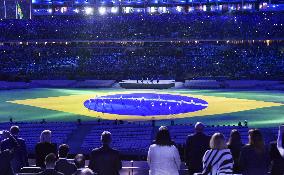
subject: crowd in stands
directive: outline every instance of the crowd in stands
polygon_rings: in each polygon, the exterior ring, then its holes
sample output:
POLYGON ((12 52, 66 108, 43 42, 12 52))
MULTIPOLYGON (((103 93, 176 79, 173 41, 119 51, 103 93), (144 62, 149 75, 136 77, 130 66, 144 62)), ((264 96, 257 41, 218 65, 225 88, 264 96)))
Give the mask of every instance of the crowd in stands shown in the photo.
POLYGON ((143 40, 147 39, 152 40, 175 39, 264 39, 276 39, 283 38, 284 19, 282 12, 253 12, 251 13, 231 13, 227 14, 215 13, 202 13, 178 14, 159 14, 154 15, 148 14, 103 15, 93 16, 89 18, 75 17, 40 17, 30 20, 10 20, 2 19, 0 22, 0 41, 17 40, 29 40, 52 39, 79 40, 143 40))
POLYGON ((111 80, 152 78, 159 79, 187 79, 199 77, 207 77, 226 76, 232 79, 283 79, 284 71, 284 53, 282 41, 275 41, 268 44, 264 41, 251 43, 247 42, 241 43, 213 42, 172 43, 170 42, 130 43, 87 43, 51 44, 37 44, 33 43, 18 45, 4 45, 0 46, 0 80, 9 80, 9 77, 24 77, 27 79, 113 79, 111 80))
MULTIPOLYGON (((222 175, 229 174, 258 175, 267 175, 269 171, 271 175, 283 175, 284 171, 283 165, 284 161, 284 150, 283 146, 284 134, 284 125, 279 127, 278 138, 276 142, 271 142, 269 146, 265 145, 261 131, 257 129, 250 129, 248 133, 249 140, 247 144, 242 143, 239 131, 233 129, 227 143, 224 135, 219 132, 214 133, 211 137, 204 133, 205 126, 198 121, 195 125, 195 132, 189 135, 186 140, 185 163, 188 167, 188 171, 189 175, 222 175)), ((89 157, 89 165, 85 166, 86 157, 82 154, 77 154, 72 162, 67 159, 69 152, 69 146, 65 144, 60 145, 58 149, 56 144, 52 143, 51 136, 51 131, 45 129, 40 136, 40 142, 35 146, 36 154, 36 164, 39 168, 37 174, 42 175, 90 175, 94 174, 103 175, 118 175, 122 167, 122 163, 119 151, 111 148, 112 138, 112 134, 105 130, 101 135, 101 147, 92 150, 89 157)), ((148 150, 147 162, 148 162, 150 175, 178 175, 181 163, 180 155, 175 143, 171 138, 169 129, 162 125, 157 132, 155 140, 153 141, 148 150)), ((29 166, 25 140, 17 136, 20 130, 18 126, 12 126, 9 131, 3 131, 3 136, 7 139, 1 140, 0 165, 0 175, 10 175, 20 172, 23 167, 29 166)))

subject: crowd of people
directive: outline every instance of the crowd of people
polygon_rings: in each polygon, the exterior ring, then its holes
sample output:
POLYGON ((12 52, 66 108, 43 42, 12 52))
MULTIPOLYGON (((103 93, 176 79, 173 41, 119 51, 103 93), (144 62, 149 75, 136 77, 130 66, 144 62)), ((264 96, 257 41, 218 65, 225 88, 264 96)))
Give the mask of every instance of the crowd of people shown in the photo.
POLYGON ((275 41, 267 45, 267 42, 241 43, 232 43, 211 41, 213 42, 170 43, 172 42, 144 43, 87 43, 51 44, 37 44, 33 43, 18 45, 6 45, 0 46, 0 80, 7 80, 11 77, 22 76, 31 79, 111 79, 111 80, 152 78, 153 77, 161 79, 188 79, 200 77, 210 77, 223 76, 232 79, 274 79, 278 80, 284 78, 284 53, 282 41, 275 41))
POLYGON ((59 16, 45 17, 38 17, 31 20, 22 20, 4 19, 0 20, 0 41, 19 40, 62 39, 69 40, 153 40, 176 39, 247 39, 278 39, 284 37, 283 31, 284 27, 284 18, 282 12, 258 12, 236 13, 207 13, 176 14, 147 14, 101 15, 89 17, 65 17, 59 16))
MULTIPOLYGON (((280 126, 277 141, 270 143, 269 147, 266 146, 261 131, 257 129, 250 129, 248 133, 249 140, 247 144, 242 143, 240 133, 235 129, 231 131, 230 137, 226 144, 226 139, 222 133, 216 133, 211 136, 206 135, 204 132, 205 125, 198 121, 195 125, 195 133, 189 135, 186 140, 185 145, 185 164, 187 165, 189 175, 222 175, 229 174, 258 175, 266 175, 270 172, 271 175, 284 175, 284 150, 283 146, 284 134, 284 125, 280 126)), ((41 168, 37 174, 42 175, 90 175, 94 174, 103 175, 118 175, 122 167, 122 162, 120 157, 119 150, 111 148, 112 137, 110 132, 104 131, 101 135, 102 147, 93 149, 89 157, 89 165, 85 166, 86 157, 82 154, 77 154, 72 162, 67 159, 69 152, 69 146, 66 144, 59 145, 58 151, 56 144, 52 143, 50 130, 44 130, 40 136, 40 141, 35 147, 36 166, 41 168)), ((148 152, 147 161, 149 165, 149 175, 178 175, 180 170, 181 160, 180 155, 175 143, 171 138, 170 133, 167 127, 161 126, 157 132, 156 137, 150 146, 148 152)), ((21 168, 29 165, 25 142, 23 139, 18 137, 20 130, 18 126, 12 126, 9 131, 3 131, 3 135, 7 138, 1 141, 0 164, 0 175, 10 175, 20 172, 21 168)))

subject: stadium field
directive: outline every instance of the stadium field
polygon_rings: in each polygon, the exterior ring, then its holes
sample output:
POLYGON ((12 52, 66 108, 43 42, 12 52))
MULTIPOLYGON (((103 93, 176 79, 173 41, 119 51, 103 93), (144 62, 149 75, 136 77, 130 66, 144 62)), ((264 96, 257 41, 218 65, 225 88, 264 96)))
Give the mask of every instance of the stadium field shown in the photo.
POLYGON ((168 124, 173 118, 176 124, 193 123, 197 121, 201 121, 209 125, 218 124, 235 124, 247 120, 250 127, 272 127, 284 123, 284 93, 279 91, 220 90, 197 90, 181 89, 159 90, 135 90, 113 89, 56 89, 40 88, 38 89, 32 89, 10 90, 0 91, 0 122, 8 122, 11 117, 15 122, 26 121, 40 121, 44 118, 47 122, 52 121, 58 121, 62 122, 69 121, 77 121, 78 118, 84 121, 97 120, 98 118, 115 120, 142 121, 155 119, 160 124, 168 124))

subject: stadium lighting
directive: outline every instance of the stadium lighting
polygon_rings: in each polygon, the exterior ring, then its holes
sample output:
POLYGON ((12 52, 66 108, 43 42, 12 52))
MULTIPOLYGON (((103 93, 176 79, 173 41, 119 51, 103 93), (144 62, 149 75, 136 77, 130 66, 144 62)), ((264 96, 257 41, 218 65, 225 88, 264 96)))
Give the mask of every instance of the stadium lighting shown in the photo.
POLYGON ((85 10, 85 14, 88 15, 92 15, 94 10, 94 9, 90 7, 86 7, 85 10))
POLYGON ((99 14, 104 15, 106 12, 106 8, 104 7, 99 7, 98 12, 99 10, 99 14))
POLYGON ((179 13, 180 12, 182 11, 182 7, 181 6, 177 6, 176 9, 179 13))
POLYGON ((79 9, 75 9, 73 10, 75 13, 79 13, 79 9))
POLYGON ((111 9, 111 13, 118 13, 118 8, 116 7, 112 7, 111 9))
POLYGON ((52 9, 48 9, 48 11, 47 9, 48 13, 52 13, 52 9))

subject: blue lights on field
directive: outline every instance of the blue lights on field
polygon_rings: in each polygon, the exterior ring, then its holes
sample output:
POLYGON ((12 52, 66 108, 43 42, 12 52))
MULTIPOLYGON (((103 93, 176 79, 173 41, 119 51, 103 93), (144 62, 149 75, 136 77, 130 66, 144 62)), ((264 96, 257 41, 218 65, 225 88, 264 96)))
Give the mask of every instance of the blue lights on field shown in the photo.
POLYGON ((199 111, 204 109, 208 107, 208 103, 204 100, 192 97, 179 95, 169 94, 144 93, 133 93, 131 94, 119 94, 103 96, 93 98, 85 101, 84 105, 87 109, 99 112, 111 114, 124 115, 146 116, 163 115, 171 115, 187 113, 199 111))

